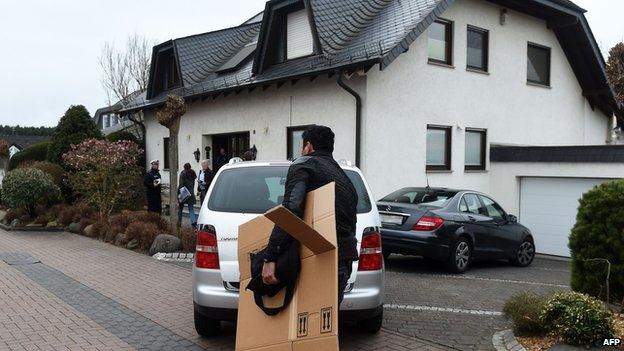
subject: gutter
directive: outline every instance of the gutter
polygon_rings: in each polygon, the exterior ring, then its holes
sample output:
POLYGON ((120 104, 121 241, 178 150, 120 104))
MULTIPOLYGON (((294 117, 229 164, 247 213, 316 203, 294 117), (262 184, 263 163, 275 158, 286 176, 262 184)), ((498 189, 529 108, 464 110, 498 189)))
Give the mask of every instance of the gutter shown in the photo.
POLYGON ((355 98, 356 107, 356 111, 355 122, 356 122, 355 129, 355 165, 359 167, 360 165, 360 158, 361 128, 361 120, 362 100, 360 95, 353 89, 344 82, 343 77, 343 73, 339 72, 337 80, 337 84, 347 92, 355 98))

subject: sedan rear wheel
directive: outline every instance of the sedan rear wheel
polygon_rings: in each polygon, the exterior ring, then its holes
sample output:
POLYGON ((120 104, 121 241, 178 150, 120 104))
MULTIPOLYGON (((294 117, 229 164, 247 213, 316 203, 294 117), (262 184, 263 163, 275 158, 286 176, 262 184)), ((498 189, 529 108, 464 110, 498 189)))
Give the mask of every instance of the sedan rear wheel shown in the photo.
POLYGON ((449 259, 448 266, 451 271, 455 273, 461 273, 465 272, 468 268, 470 264, 471 258, 471 249, 470 244, 466 238, 460 238, 454 246, 449 259))
POLYGON ((518 266, 523 267, 529 266, 532 262, 535 256, 535 248, 533 243, 530 239, 526 239, 520 246, 517 251, 516 256, 512 259, 512 263, 518 266))

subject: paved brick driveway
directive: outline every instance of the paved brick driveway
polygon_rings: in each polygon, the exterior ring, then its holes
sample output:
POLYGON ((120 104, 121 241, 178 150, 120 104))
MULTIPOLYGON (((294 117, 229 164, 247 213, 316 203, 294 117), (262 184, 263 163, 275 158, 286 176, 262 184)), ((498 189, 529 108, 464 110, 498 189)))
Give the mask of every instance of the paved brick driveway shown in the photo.
POLYGON ((492 337, 494 332, 509 328, 508 324, 500 314, 505 300, 513 294, 528 290, 541 293, 569 290, 569 266, 567 262, 540 259, 536 259, 530 267, 524 268, 513 267, 504 262, 490 262, 476 263, 465 275, 449 275, 438 264, 421 259, 392 255, 386 265, 386 308, 384 312, 384 328, 398 332, 404 335, 412 335, 427 340, 433 340, 450 348, 465 350, 493 350, 492 337))
MULTIPOLYGON (((39 233, 7 232, 0 229, 0 350, 232 350, 234 345, 234 327, 230 324, 225 326, 222 337, 208 340, 199 338, 194 330, 192 314, 191 273, 188 268, 156 261, 150 257, 80 236, 66 233, 39 233)), ((352 327, 346 327, 341 334, 341 350, 444 350, 449 348, 387 329, 374 336, 359 333, 352 327)))

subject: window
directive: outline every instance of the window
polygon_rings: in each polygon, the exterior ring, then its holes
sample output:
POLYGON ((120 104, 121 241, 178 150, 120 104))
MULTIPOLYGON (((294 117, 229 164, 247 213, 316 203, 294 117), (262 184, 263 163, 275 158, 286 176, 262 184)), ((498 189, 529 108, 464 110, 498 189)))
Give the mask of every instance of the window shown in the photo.
MULTIPOLYGON (((289 167, 248 167, 224 171, 216 181, 213 192, 209 199, 208 206, 212 211, 243 213, 262 213, 282 202, 284 196, 286 179, 289 167)), ((356 171, 344 171, 353 184, 358 195, 357 213, 369 213, 372 209, 372 203, 362 179, 356 171)))
POLYGON ((489 34, 487 30, 481 29, 476 27, 468 26, 467 37, 467 68, 487 72, 488 70, 488 61, 489 39, 489 34))
POLYGON ((483 206, 476 194, 465 194, 461 200, 459 208, 461 212, 465 213, 469 213, 477 215, 487 215, 486 210, 483 206))
POLYGON ((546 86, 550 86, 550 76, 551 54, 550 48, 535 44, 529 43, 528 46, 528 55, 527 78, 527 82, 546 86))
POLYGON ((486 155, 487 135, 485 130, 473 129, 466 128, 465 137, 465 170, 486 170, 486 155))
POLYGON ((304 131, 308 129, 309 126, 299 126, 295 127, 287 127, 287 160, 293 160, 301 155, 302 147, 303 149, 303 144, 302 135, 304 131))
POLYGON ((167 62, 166 77, 166 90, 174 88, 180 85, 180 79, 176 63, 175 55, 171 54, 167 62))
POLYGON ((431 24, 428 31, 429 35, 428 45, 429 55, 429 62, 441 63, 443 64, 452 65, 452 44, 453 26, 452 22, 441 20, 437 20, 431 24))
POLYGON ((432 126, 430 124, 427 128, 427 139, 426 162, 427 170, 451 170, 451 127, 441 126, 432 126))
POLYGON ((503 209, 495 202, 489 198, 482 196, 480 196, 481 200, 483 203, 487 212, 487 215, 492 218, 498 220, 503 220, 505 217, 505 213, 503 209))
POLYGON ((313 37, 306 9, 296 11, 292 12, 287 15, 286 42, 286 59, 290 60, 291 59, 312 55, 314 50, 313 37))
POLYGON ((412 204, 418 204, 435 207, 444 207, 456 196, 457 192, 442 190, 435 190, 420 188, 404 188, 387 195, 379 201, 412 204))
POLYGON ((164 138, 163 141, 163 169, 169 169, 169 138, 164 138))
POLYGON ((103 115, 103 128, 108 128, 110 126, 109 121, 110 123, 109 119, 109 116, 107 115, 103 115))

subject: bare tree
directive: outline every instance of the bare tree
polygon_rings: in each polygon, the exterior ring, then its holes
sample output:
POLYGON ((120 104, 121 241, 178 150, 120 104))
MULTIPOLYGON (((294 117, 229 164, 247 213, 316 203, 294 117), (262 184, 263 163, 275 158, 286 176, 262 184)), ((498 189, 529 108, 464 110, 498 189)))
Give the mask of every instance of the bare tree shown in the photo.
MULTIPOLYGON (((104 44, 99 62, 102 75, 101 82, 107 96, 107 102, 110 107, 116 99, 121 102, 123 107, 130 102, 129 96, 134 92, 146 90, 148 85, 151 54, 151 49, 153 42, 135 33, 127 38, 126 44, 124 50, 118 50, 113 44, 108 42, 104 44)), ((133 114, 129 114, 127 118, 141 129, 141 139, 145 140, 145 126, 143 122, 143 112, 133 114)))

